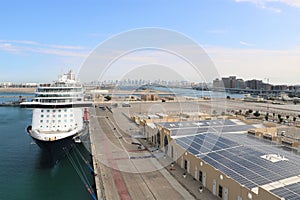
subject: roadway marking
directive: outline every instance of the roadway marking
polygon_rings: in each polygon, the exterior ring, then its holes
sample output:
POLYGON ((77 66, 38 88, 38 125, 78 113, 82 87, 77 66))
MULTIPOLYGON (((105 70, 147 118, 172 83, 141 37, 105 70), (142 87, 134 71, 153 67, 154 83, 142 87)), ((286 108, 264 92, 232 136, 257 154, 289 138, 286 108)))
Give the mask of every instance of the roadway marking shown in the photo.
MULTIPOLYGON (((110 144, 109 146, 110 142, 103 132, 100 136, 102 143, 104 146, 104 155, 106 155, 109 167, 113 176, 114 182, 117 189, 118 194, 121 200, 131 200, 131 197, 128 191, 125 183, 121 173, 115 160, 113 156, 111 147, 110 144)), ((95 137, 95 134, 92 135, 95 137)))

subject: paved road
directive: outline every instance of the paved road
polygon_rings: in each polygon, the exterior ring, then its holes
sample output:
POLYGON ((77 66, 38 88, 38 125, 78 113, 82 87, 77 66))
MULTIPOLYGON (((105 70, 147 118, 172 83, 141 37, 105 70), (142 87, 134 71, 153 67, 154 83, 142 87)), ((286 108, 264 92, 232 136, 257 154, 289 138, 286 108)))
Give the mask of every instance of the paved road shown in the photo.
MULTIPOLYGON (((93 149, 94 160, 97 164, 96 166, 98 174, 96 178, 96 181, 99 199, 173 199, 195 199, 195 197, 172 176, 164 166, 168 166, 171 161, 170 159, 167 163, 161 152, 152 153, 147 151, 144 149, 138 150, 137 145, 131 144, 133 142, 137 143, 140 141, 133 139, 124 132, 117 124, 122 120, 118 117, 117 122, 113 114, 106 110, 106 112, 98 108, 96 113, 91 112, 91 134, 93 149), (160 162, 163 158, 164 162, 160 162), (102 190, 100 186, 104 186, 102 190)), ((130 123, 124 114, 123 123, 127 122, 131 129, 136 128, 135 125, 130 123)), ((212 199, 210 198, 206 198, 203 195, 203 199, 212 199)))

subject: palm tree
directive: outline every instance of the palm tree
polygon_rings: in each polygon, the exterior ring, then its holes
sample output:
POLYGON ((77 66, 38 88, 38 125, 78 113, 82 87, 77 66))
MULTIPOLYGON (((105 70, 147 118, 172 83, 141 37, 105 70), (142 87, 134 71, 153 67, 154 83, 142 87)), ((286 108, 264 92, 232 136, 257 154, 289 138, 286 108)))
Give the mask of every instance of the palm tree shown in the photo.
POLYGON ((289 119, 288 121, 289 117, 288 115, 286 116, 287 122, 288 123, 289 123, 289 119))
POLYGON ((280 123, 284 122, 283 121, 283 118, 281 116, 279 119, 280 123))
POLYGON ((265 118, 266 121, 268 121, 269 115, 269 113, 266 113, 265 118))
POLYGON ((253 114, 255 117, 259 117, 260 115, 259 111, 257 111, 253 114))
POLYGON ((282 118, 280 114, 276 115, 278 116, 278 119, 280 123, 281 123, 283 119, 282 118))
POLYGON ((215 110, 214 109, 212 114, 215 115, 217 114, 217 111, 215 110))

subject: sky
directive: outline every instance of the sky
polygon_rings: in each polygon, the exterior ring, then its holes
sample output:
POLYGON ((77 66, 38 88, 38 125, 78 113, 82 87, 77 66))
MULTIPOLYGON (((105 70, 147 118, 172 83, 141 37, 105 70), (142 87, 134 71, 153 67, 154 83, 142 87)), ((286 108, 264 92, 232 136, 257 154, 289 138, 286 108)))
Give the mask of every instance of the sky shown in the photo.
MULTIPOLYGON (((141 0, 114 1, 90 0, 85 1, 73 0, 49 1, 15 0, 7 1, 0 1, 0 82, 48 82, 56 79, 59 74, 70 69, 78 72, 89 55, 100 45, 114 36, 127 31, 147 27, 155 27, 175 31, 188 37, 201 46, 213 62, 220 76, 235 75, 240 78, 249 79, 257 79, 276 84, 300 84, 300 0, 201 0, 173 1, 163 0, 159 1, 141 0)), ((144 67, 152 64, 145 61, 140 65, 144 67)), ((197 82, 195 78, 190 79, 197 82)))

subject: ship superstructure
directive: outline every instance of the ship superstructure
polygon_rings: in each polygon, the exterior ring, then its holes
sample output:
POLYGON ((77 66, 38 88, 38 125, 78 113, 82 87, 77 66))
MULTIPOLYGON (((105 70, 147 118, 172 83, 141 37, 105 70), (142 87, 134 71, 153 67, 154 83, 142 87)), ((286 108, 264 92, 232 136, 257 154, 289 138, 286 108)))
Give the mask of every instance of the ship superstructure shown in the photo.
POLYGON ((88 127, 84 121, 84 115, 88 107, 92 106, 92 103, 84 101, 84 94, 83 87, 80 83, 76 81, 73 72, 69 70, 69 73, 62 75, 59 80, 51 84, 40 84, 37 88, 33 102, 25 102, 20 105, 23 107, 33 108, 32 125, 27 128, 27 131, 40 147, 50 153, 55 162, 61 158, 74 144, 74 140, 87 131, 88 127))

